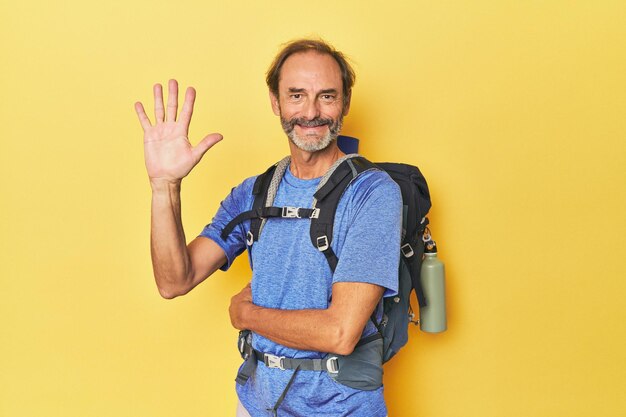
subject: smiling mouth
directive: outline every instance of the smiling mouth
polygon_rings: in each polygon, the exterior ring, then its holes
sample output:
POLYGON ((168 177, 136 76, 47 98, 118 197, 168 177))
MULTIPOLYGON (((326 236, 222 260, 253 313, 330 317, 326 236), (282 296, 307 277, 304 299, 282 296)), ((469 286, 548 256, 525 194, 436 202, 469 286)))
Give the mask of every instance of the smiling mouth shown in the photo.
POLYGON ((313 126, 309 126, 300 124, 295 124, 302 129, 318 129, 326 127, 327 125, 325 124, 313 126))
POLYGON ((309 120, 302 118, 296 118, 291 120, 290 122, 303 128, 310 128, 319 127, 332 124, 332 120, 329 119, 319 118, 320 117, 309 120))
POLYGON ((320 137, 329 133, 334 134, 335 133, 333 128, 335 120, 327 118, 317 117, 313 119, 308 119, 301 117, 295 117, 291 119, 286 119, 281 116, 281 122, 283 129, 287 135, 294 133, 295 128, 303 138, 320 137), (324 129, 325 126, 328 130, 324 129))
POLYGON ((297 130, 302 138, 320 138, 325 135, 329 131, 327 130, 328 126, 327 125, 311 126, 304 126, 297 124, 295 125, 299 128, 297 130))

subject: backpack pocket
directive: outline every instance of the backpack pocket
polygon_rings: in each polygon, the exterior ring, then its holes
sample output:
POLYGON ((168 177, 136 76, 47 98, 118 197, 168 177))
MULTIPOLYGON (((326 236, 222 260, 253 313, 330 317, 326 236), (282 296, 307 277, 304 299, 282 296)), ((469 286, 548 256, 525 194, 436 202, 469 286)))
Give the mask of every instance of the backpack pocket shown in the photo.
POLYGON ((374 390, 382 386, 382 382, 383 370, 382 366, 383 342, 383 338, 377 338, 373 340, 357 346, 351 354, 346 356, 328 354, 326 358, 337 357, 338 372, 328 372, 328 375, 337 382, 352 388, 362 390, 374 390))

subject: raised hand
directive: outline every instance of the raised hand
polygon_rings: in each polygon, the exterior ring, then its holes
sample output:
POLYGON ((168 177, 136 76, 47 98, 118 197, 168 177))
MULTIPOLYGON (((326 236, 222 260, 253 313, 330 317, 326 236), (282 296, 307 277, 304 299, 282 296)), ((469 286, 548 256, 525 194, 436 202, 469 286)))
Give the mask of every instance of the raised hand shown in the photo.
POLYGON ((152 125, 141 102, 135 103, 135 109, 144 132, 144 152, 146 168, 151 182, 178 182, 184 178, 200 160, 209 148, 222 139, 222 135, 215 133, 207 135, 193 148, 188 138, 189 125, 192 116, 196 92, 192 87, 187 88, 183 105, 177 120, 178 104, 178 85, 176 80, 170 80, 168 84, 168 94, 167 109, 164 108, 162 85, 154 84, 154 104, 155 124, 152 125))

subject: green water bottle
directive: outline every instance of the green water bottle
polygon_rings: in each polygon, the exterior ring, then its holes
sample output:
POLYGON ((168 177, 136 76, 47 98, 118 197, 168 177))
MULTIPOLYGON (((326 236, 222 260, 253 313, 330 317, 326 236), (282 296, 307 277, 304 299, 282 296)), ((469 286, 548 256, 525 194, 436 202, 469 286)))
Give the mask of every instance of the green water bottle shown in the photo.
POLYGON ((444 264, 437 257, 437 248, 435 242, 429 238, 425 243, 425 250, 423 262, 421 268, 421 283, 428 306, 420 307, 420 327, 422 331, 430 333, 437 333, 445 331, 447 327, 445 293, 445 279, 444 264))

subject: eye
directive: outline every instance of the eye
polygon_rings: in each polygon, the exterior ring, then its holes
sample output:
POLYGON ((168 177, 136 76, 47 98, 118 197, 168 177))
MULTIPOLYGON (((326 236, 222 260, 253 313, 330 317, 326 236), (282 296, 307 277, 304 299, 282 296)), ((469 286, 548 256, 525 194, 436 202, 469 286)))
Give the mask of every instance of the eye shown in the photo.
POLYGON ((290 97, 291 98, 295 100, 299 100, 302 96, 302 94, 296 93, 295 94, 291 94, 290 97))
POLYGON ((322 96, 321 94, 321 99, 324 101, 330 102, 335 100, 335 96, 331 94, 323 94, 322 96))

